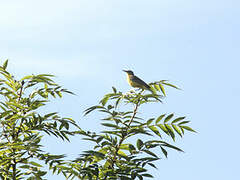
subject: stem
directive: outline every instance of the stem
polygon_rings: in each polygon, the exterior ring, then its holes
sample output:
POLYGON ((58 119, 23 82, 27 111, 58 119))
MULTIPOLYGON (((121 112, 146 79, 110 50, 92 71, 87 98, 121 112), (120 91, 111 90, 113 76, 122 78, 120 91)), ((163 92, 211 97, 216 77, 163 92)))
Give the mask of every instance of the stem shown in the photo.
MULTIPOLYGON (((13 180, 16 180, 16 159, 13 160, 14 164, 12 164, 13 170, 13 180)), ((15 154, 15 149, 14 152, 15 154)))
POLYGON ((20 102, 22 95, 23 88, 24 82, 24 81, 21 83, 22 85, 20 89, 18 100, 18 104, 20 102))
MULTIPOLYGON (((116 149, 116 151, 112 160, 112 165, 111 165, 112 167, 110 168, 114 169, 114 165, 115 165, 118 153, 118 152, 120 149, 120 147, 127 136, 129 134, 125 133, 127 134, 123 134, 121 139, 120 140, 118 145, 117 145, 115 149, 116 149)), ((140 99, 138 99, 138 100, 133 111, 133 113, 130 120, 128 125, 127 126, 127 127, 126 131, 130 128, 130 126, 134 119, 136 115, 138 108, 140 104, 139 105, 140 99)))
MULTIPOLYGON (((16 180, 16 168, 17 164, 16 157, 15 159, 14 157, 12 166, 13 170, 13 180, 16 180)), ((16 121, 13 126, 13 132, 12 136, 13 144, 17 138, 18 134, 18 132, 15 132, 16 121)), ((22 81, 21 84, 21 86, 18 99, 17 101, 19 104, 22 96, 23 90, 24 81, 22 81)), ((13 153, 15 157, 16 150, 17 149, 13 149, 13 153)))

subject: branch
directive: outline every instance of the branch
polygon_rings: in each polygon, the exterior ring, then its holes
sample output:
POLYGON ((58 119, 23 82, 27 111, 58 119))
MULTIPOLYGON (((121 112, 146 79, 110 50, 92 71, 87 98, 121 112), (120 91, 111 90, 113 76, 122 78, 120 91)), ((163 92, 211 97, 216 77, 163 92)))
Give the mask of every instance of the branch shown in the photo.
MULTIPOLYGON (((111 168, 114 169, 114 165, 115 165, 118 153, 123 142, 127 136, 127 132, 126 134, 123 134, 121 139, 120 139, 119 143, 116 147, 115 150, 116 150, 113 158, 111 168)), ((140 104, 139 105, 140 99, 138 99, 138 100, 133 111, 133 113, 130 120, 128 125, 127 126, 126 132, 129 128, 130 128, 130 126, 134 119, 136 115, 138 108, 140 104)))
POLYGON ((20 102, 22 95, 23 89, 24 81, 22 81, 21 84, 20 92, 19 93, 18 102, 20 102))
MULTIPOLYGON (((15 159, 14 157, 12 166, 13 170, 13 180, 16 180, 17 171, 16 168, 17 165, 16 158, 15 159)), ((21 84, 21 86, 19 94, 18 101, 17 99, 18 103, 19 103, 21 99, 23 90, 24 81, 22 81, 21 84)), ((13 128, 13 133, 12 135, 13 143, 17 137, 15 137, 15 128, 16 124, 15 122, 13 128)), ((13 153, 15 157, 16 149, 13 149, 13 153)), ((16 132, 16 136, 18 136, 18 132, 16 132)))

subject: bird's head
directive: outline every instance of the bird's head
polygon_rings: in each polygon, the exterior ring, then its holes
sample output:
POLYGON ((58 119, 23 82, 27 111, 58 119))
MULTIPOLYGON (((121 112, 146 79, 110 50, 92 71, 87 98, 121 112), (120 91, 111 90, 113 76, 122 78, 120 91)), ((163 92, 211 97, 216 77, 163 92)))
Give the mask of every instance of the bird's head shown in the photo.
POLYGON ((129 75, 134 75, 133 71, 129 70, 122 70, 125 72, 129 75))

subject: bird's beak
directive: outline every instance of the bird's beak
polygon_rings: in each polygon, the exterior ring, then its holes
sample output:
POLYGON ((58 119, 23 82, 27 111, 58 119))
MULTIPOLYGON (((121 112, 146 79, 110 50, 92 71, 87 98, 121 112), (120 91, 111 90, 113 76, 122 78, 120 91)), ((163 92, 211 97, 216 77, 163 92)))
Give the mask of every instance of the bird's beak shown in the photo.
POLYGON ((127 73, 126 69, 125 71, 124 69, 123 71, 127 73))

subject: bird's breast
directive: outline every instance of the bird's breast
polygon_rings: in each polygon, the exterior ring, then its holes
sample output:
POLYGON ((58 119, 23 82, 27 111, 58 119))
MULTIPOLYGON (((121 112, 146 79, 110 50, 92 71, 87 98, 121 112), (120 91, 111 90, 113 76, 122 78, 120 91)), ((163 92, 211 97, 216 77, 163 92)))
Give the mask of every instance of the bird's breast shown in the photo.
POLYGON ((127 82, 128 82, 130 86, 135 87, 140 87, 138 85, 134 80, 134 76, 130 75, 127 75, 127 82))
POLYGON ((132 82, 129 75, 127 75, 127 81, 130 86, 132 86, 132 82))

